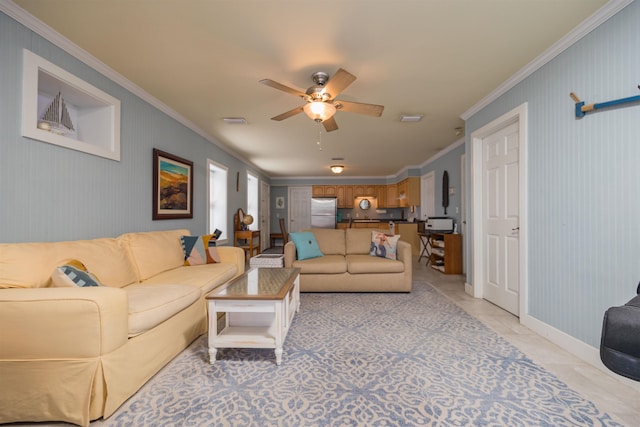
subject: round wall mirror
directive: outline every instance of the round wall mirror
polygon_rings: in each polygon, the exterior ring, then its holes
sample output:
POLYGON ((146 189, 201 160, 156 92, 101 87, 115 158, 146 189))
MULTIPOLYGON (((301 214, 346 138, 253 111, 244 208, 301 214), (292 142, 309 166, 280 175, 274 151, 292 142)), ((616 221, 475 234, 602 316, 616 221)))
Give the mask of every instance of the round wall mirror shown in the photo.
POLYGON ((362 199, 359 204, 360 209, 364 210, 368 210, 369 209, 371 205, 369 200, 367 199, 362 199))

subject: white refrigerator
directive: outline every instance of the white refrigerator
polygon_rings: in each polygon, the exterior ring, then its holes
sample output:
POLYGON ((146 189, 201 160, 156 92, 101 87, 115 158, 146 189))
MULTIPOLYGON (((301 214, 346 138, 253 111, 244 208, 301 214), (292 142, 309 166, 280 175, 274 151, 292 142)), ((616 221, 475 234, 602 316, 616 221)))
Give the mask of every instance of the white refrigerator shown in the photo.
POLYGON ((336 229, 337 204, 337 199, 334 197, 317 197, 311 199, 311 224, 312 228, 327 228, 336 229))

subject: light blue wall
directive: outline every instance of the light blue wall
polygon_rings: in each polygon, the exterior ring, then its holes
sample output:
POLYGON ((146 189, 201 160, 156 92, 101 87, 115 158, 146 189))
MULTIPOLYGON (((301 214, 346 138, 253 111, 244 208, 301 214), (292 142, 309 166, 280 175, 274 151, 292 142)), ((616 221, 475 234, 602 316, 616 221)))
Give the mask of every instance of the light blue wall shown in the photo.
MULTIPOLYGON (((181 228, 189 228, 193 234, 207 232, 206 182, 207 178, 206 159, 210 158, 229 167, 229 230, 232 230, 233 213, 240 207, 246 208, 246 164, 208 141, 4 14, 0 14, 0 242, 73 240, 116 235, 127 232, 181 228), (24 47, 121 101, 121 162, 114 161, 22 137, 20 125, 22 70, 22 51, 24 47), (194 162, 194 218, 189 220, 172 220, 152 221, 152 151, 154 147, 194 162), (236 193, 236 172, 240 172, 240 191, 236 193)), ((269 182, 268 178, 259 174, 260 178, 269 182)))
POLYGON ((632 297, 640 277, 640 103, 621 108, 596 111, 581 119, 574 118, 574 103, 568 96, 572 91, 588 103, 606 101, 637 95, 640 82, 640 2, 634 2, 500 98, 466 121, 467 135, 519 105, 528 101, 529 117, 528 151, 529 285, 529 315, 594 347, 599 346, 603 312, 610 306, 622 304, 632 297))
POLYGON ((454 218, 455 224, 458 224, 458 229, 460 229, 461 209, 461 157, 465 152, 465 144, 460 146, 428 163, 422 167, 420 175, 424 175, 433 171, 435 176, 435 216, 445 216, 454 218), (454 189, 454 194, 449 196, 449 204, 446 216, 442 204, 443 178, 444 171, 447 171, 449 176, 449 187, 454 189))

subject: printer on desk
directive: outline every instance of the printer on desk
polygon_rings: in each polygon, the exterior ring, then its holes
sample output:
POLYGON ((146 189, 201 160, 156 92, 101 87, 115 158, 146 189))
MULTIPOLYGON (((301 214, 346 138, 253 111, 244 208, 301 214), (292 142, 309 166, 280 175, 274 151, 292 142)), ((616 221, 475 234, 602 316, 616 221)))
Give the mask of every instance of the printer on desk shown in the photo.
POLYGON ((446 217, 430 217, 424 222, 418 224, 418 233, 454 233, 454 219, 446 217), (421 228, 425 228, 422 231, 421 228))

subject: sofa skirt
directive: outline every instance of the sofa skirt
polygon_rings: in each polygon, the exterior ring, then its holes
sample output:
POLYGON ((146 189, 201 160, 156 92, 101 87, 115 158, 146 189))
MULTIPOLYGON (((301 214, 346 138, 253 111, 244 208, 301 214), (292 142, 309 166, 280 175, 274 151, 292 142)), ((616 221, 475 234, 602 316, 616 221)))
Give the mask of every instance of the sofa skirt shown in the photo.
POLYGON ((384 273, 362 274, 340 273, 342 274, 300 274, 300 292, 411 292, 412 288, 412 271, 406 271, 402 273, 384 273))

